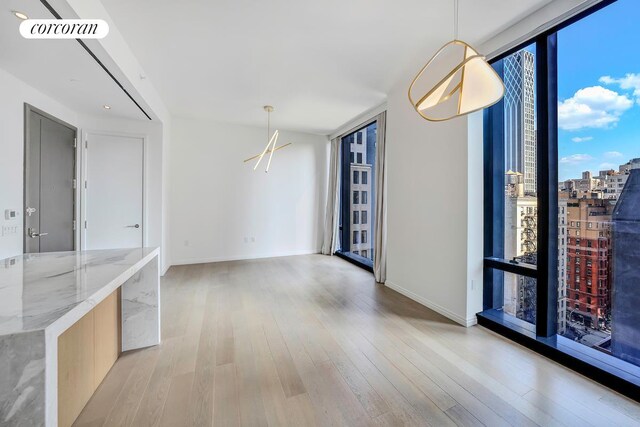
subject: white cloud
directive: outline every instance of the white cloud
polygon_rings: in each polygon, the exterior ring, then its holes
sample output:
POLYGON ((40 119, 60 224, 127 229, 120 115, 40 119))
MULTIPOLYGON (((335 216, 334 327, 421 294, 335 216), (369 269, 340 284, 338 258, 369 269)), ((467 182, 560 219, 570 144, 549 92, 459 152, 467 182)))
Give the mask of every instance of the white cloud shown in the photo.
POLYGON ((590 155, 586 154, 575 154, 565 157, 560 158, 560 163, 565 164, 578 164, 583 163, 589 161, 593 159, 590 155))
POLYGON ((615 164, 607 162, 603 163, 602 162, 599 166, 599 170, 606 170, 615 169, 617 166, 615 164))
POLYGON ((593 137, 589 136, 585 137, 576 137, 572 138, 572 141, 577 143, 590 141, 593 140, 593 137))
POLYGON ((633 101, 625 95, 618 94, 617 92, 607 89, 601 86, 594 86, 581 89, 576 92, 574 96, 559 103, 558 108, 558 123, 560 128, 566 130, 576 130, 586 128, 609 128, 616 125, 619 120, 621 115, 633 105, 633 101))
POLYGON ((598 80, 602 83, 608 85, 617 84, 621 89, 626 90, 633 89, 633 94, 636 98, 636 102, 640 104, 640 74, 631 73, 627 73, 625 77, 619 78, 613 78, 610 76, 603 76, 598 80))
POLYGON ((604 157, 610 159, 618 158, 623 157, 623 154, 619 152, 615 151, 604 152, 604 157))

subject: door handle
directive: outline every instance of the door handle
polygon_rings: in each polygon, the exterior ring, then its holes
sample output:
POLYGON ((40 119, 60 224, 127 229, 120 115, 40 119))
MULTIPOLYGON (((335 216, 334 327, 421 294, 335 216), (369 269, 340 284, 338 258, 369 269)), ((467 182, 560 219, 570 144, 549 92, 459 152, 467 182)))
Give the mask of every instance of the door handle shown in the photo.
POLYGON ((125 226, 128 228, 140 228, 140 225, 138 224, 133 224, 135 225, 131 225, 125 226))
POLYGON ((28 236, 31 238, 35 238, 45 236, 49 234, 50 233, 37 233, 34 228, 28 228, 28 236))

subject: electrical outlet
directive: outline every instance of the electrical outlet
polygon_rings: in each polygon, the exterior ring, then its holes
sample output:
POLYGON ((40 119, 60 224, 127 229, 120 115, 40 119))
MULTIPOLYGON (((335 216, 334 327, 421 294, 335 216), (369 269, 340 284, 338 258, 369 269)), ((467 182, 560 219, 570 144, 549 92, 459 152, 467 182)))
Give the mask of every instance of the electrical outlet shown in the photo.
POLYGON ((5 259, 5 268, 8 268, 14 266, 16 263, 16 258, 8 258, 10 259, 5 259))

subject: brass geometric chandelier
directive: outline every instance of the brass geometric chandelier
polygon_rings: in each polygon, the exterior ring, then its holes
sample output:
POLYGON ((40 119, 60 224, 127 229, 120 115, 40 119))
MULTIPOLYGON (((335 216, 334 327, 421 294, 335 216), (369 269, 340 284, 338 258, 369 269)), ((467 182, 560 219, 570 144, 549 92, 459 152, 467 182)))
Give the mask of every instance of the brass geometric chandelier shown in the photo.
POLYGON ((288 143, 278 147, 276 147, 277 142, 279 134, 279 130, 275 130, 274 134, 271 137, 270 128, 270 115, 275 108, 269 105, 267 105, 262 108, 268 113, 267 139, 268 141, 266 146, 262 153, 247 159, 243 161, 245 163, 258 158, 258 160, 253 168, 255 171, 265 155, 269 152, 269 157, 265 172, 266 173, 268 172, 274 152, 292 144, 288 143))
POLYGON ((480 54, 468 44, 458 39, 458 0, 454 0, 454 39, 443 46, 436 53, 419 72, 411 83, 408 92, 409 99, 413 107, 420 116, 430 121, 443 121, 474 112, 497 103, 503 97, 505 88, 503 82, 495 71, 486 61, 485 57, 480 54))

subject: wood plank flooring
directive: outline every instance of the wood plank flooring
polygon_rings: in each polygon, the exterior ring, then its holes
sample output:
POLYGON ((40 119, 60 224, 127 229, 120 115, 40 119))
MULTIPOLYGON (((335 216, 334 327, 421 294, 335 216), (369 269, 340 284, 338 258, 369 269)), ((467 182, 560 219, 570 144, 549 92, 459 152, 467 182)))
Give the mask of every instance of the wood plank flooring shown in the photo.
POLYGON ((370 274, 336 257, 302 256, 172 267, 162 281, 162 314, 163 342, 160 346, 122 354, 76 422, 76 426, 404 426, 529 426, 590 425, 625 426, 640 425, 640 405, 481 327, 464 328, 375 282, 370 274))

